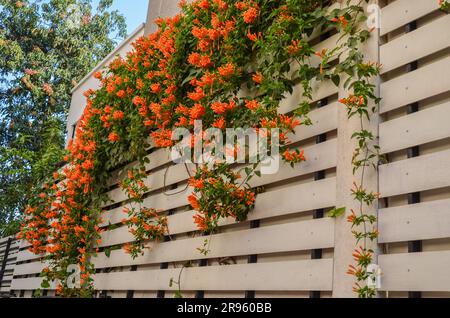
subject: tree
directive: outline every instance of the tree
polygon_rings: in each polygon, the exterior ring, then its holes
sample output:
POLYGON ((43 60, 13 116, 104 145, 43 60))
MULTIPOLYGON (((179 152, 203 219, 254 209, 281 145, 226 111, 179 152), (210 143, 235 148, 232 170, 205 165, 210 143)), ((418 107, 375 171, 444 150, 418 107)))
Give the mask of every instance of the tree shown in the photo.
POLYGON ((98 6, 94 8, 91 0, 0 0, 0 236, 12 234, 17 230, 22 211, 28 200, 33 194, 32 189, 57 168, 63 157, 66 115, 70 105, 71 96, 70 92, 74 85, 109 53, 126 34, 126 27, 124 18, 119 12, 111 10, 112 0, 100 0, 98 6))

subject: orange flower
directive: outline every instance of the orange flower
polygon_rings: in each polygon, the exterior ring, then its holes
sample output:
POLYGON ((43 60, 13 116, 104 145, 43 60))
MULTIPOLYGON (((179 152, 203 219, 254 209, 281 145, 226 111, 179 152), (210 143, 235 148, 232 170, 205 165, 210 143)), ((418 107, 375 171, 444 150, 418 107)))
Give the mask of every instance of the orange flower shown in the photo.
POLYGON ((106 87, 106 90, 109 94, 113 93, 116 89, 116 85, 113 83, 108 83, 106 87))
POLYGON ((254 7, 250 7, 249 9, 245 11, 243 15, 244 21, 245 23, 250 24, 254 22, 258 16, 259 15, 259 11, 255 8, 254 7))
POLYGON ((202 87, 207 86, 212 86, 216 80, 215 75, 208 73, 206 73, 197 84, 197 85, 202 87))
POLYGON ((109 134, 108 139, 111 142, 116 142, 120 140, 120 136, 117 133, 113 132, 109 134))
POLYGON ((172 135, 172 131, 170 130, 163 130, 159 131, 156 131, 151 134, 156 146, 164 148, 169 147, 173 145, 172 135))
POLYGON ((288 46, 287 50, 290 55, 294 55, 298 53, 302 48, 302 46, 300 44, 300 40, 292 40, 292 44, 288 46))
POLYGON ((215 102, 211 105, 211 109, 217 114, 222 114, 226 112, 227 108, 227 103, 215 102))
POLYGON ((194 222, 197 226, 197 228, 201 231, 206 231, 208 228, 208 224, 206 219, 204 216, 196 214, 196 215, 193 216, 194 222))
POLYGON ((259 104, 257 100, 246 100, 245 102, 245 106, 249 109, 253 111, 257 109, 259 106, 259 104))
POLYGON ((218 119, 212 124, 212 128, 213 127, 220 129, 224 129, 225 127, 225 119, 222 117, 218 119))
POLYGON ((210 56, 206 55, 200 55, 199 53, 195 52, 196 53, 192 53, 188 58, 189 65, 190 64, 198 67, 205 68, 211 66, 211 61, 210 56))
POLYGON ((120 90, 116 93, 117 97, 121 98, 125 97, 126 93, 124 90, 120 90))
POLYGON ((358 267, 358 268, 350 264, 348 268, 347 273, 348 275, 357 276, 362 274, 362 269, 358 267))
POLYGON ((349 22, 348 21, 345 17, 346 16, 339 16, 341 17, 337 18, 336 17, 331 19, 331 22, 338 23, 339 23, 344 27, 346 27, 347 26, 349 22))
POLYGON ((259 72, 255 73, 252 77, 253 81, 258 84, 261 84, 262 83, 264 79, 263 75, 259 72))
POLYGON ((203 116, 205 112, 205 108, 200 104, 195 104, 193 108, 191 109, 190 114, 191 119, 195 120, 199 119, 203 116))
POLYGON ((202 179, 199 180, 195 178, 190 178, 188 184, 189 182, 189 185, 197 189, 203 189, 204 187, 204 180, 202 179))
POLYGON ((77 224, 74 228, 75 233, 78 234, 84 232, 86 232, 85 228, 82 227, 78 225, 77 224))
POLYGON ((82 165, 83 169, 88 170, 90 170, 94 168, 94 162, 91 160, 87 160, 85 161, 84 161, 82 165))
POLYGON ((220 75, 224 77, 228 77, 234 74, 235 70, 235 67, 233 63, 228 63, 218 68, 218 71, 220 75))
POLYGON ((357 217, 353 209, 351 211, 351 215, 348 216, 347 219, 348 222, 353 224, 355 221, 357 217))
POLYGON ((194 101, 197 102, 204 98, 206 96, 202 88, 198 87, 195 90, 195 92, 189 92, 188 95, 189 98, 194 101))
POLYGON ((293 163, 298 163, 306 160, 304 155, 304 151, 303 150, 301 151, 296 150, 289 152, 291 151, 287 150, 282 154, 283 159, 288 162, 293 163))
POLYGON ((121 111, 118 110, 113 113, 113 118, 116 120, 120 120, 124 118, 124 113, 121 111))
POLYGON ((195 52, 189 55, 188 60, 189 64, 193 65, 195 66, 196 64, 197 66, 200 61, 200 54, 195 52))
POLYGON ((188 198, 188 200, 193 209, 198 210, 200 209, 200 206, 197 198, 195 194, 191 194, 188 198))
POLYGON ((103 79, 102 78, 102 72, 100 71, 98 71, 94 73, 94 78, 98 79, 99 80, 103 79))
POLYGON ((250 29, 247 34, 247 36, 252 42, 256 42, 258 39, 258 35, 254 33, 252 33, 251 34, 250 29))
POLYGON ((56 287, 56 295, 61 295, 63 292, 64 288, 61 284, 57 284, 59 285, 56 287))
POLYGON ((156 84, 152 84, 150 87, 152 92, 155 93, 155 94, 160 92, 161 90, 161 85, 159 83, 154 83, 156 84))
POLYGON ((372 252, 369 250, 367 250, 360 246, 359 248, 355 249, 352 255, 353 256, 355 261, 360 262, 365 262, 369 263, 372 258, 372 252))
POLYGON ((125 245, 124 243, 123 248, 126 254, 131 254, 132 250, 132 245, 129 243, 126 244, 125 245))
POLYGON ((328 50, 325 48, 323 49, 321 50, 323 51, 319 51, 315 52, 315 55, 321 58, 324 58, 328 50))
POLYGON ((143 98, 139 96, 135 96, 132 101, 134 105, 139 106, 145 105, 144 104, 144 100, 143 98))

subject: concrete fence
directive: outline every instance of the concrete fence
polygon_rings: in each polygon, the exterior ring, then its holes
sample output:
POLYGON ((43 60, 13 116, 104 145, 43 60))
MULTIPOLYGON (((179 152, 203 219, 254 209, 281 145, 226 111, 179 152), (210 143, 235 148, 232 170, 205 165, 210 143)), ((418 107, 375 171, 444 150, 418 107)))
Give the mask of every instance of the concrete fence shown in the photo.
MULTIPOLYGON (((354 145, 350 137, 358 124, 357 119, 348 120, 345 107, 337 102, 349 93, 327 82, 315 87, 311 118, 314 125, 298 129, 293 141, 305 150, 307 161, 293 168, 283 165, 277 174, 253 179, 252 186, 265 188, 257 198, 256 207, 249 215, 249 221, 237 224, 231 221, 222 222, 219 233, 211 237, 210 255, 204 256, 196 249, 202 246, 204 238, 195 234, 196 229, 187 199, 192 190, 187 185, 188 176, 184 166, 172 164, 167 150, 156 150, 148 154, 150 162, 146 167, 150 174, 145 183, 152 190, 145 199, 144 205, 167 212, 172 241, 155 244, 145 255, 134 260, 121 249, 112 250, 108 258, 103 252, 93 259, 96 268, 95 285, 102 296, 121 297, 172 297, 177 285, 169 286, 170 279, 177 280, 183 265, 190 264, 181 274, 183 297, 352 297, 353 278, 345 274, 356 242, 344 217, 336 219, 326 218, 327 211, 336 206, 353 207, 355 203, 349 193, 353 180, 351 158, 354 145)), ((381 29, 376 30, 364 50, 369 59, 383 64, 382 74, 377 84, 382 98, 378 116, 370 123, 379 134, 379 145, 389 161, 380 165, 378 172, 367 175, 368 185, 382 194, 376 212, 379 218, 378 263, 383 271, 379 297, 411 297, 450 296, 450 152, 450 16, 438 11, 437 0, 396 0, 383 3, 371 1, 381 6, 381 29)), ((1 292, 12 291, 16 296, 29 297, 40 285, 39 273, 44 266, 39 257, 28 252, 26 243, 3 238, 0 242, 0 255, 8 254, 2 266, 1 292)), ((121 205, 126 204, 127 196, 116 186, 125 170, 112 174, 110 196, 116 202, 105 206, 102 248, 120 246, 133 240, 126 227, 119 225, 123 215, 121 205)), ((302 88, 298 87, 282 103, 280 112, 291 112, 299 102, 302 88)), ((338 35, 318 36, 313 40, 317 50, 334 47, 338 35)), ((162 9, 158 1, 150 1, 149 22, 153 19, 152 13, 162 9)), ((172 1, 163 1, 170 4, 162 14, 173 14, 172 1)))

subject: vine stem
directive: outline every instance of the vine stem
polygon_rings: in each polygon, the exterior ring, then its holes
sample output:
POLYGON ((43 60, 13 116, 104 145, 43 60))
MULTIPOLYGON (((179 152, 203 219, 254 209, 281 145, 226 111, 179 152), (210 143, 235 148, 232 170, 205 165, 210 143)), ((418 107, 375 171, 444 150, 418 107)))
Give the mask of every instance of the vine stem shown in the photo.
MULTIPOLYGON (((369 155, 369 151, 366 143, 364 143, 365 149, 364 163, 362 169, 360 183, 360 187, 363 188, 364 184, 365 173, 366 163, 369 155)), ((363 210, 363 202, 361 199, 360 204, 360 214, 361 218, 364 215, 363 210)), ((361 114, 360 119, 360 123, 361 131, 365 130, 364 129, 364 127, 363 118, 361 114)), ((365 218, 363 218, 363 225, 364 233, 367 233, 367 226, 365 218)), ((364 246, 363 244, 365 251, 367 248, 367 238, 365 234, 364 239, 364 246)))

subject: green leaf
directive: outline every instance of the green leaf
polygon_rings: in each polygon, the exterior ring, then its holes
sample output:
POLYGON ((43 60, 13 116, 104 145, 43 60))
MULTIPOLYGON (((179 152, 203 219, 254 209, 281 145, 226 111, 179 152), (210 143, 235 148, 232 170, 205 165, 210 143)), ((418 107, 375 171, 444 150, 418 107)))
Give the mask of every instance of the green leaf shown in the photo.
POLYGON ((183 297, 180 291, 176 290, 178 291, 175 291, 174 296, 174 298, 183 298, 183 297))
POLYGON ((342 208, 335 208, 328 212, 328 217, 335 218, 336 218, 343 215, 345 213, 346 209, 345 207, 340 207, 342 208))
POLYGON ((45 289, 51 288, 50 287, 50 285, 48 280, 44 279, 41 283, 41 287, 45 289))
POLYGON ((338 87, 340 83, 340 76, 336 74, 335 74, 331 76, 331 79, 332 81, 335 85, 336 86, 338 87))

